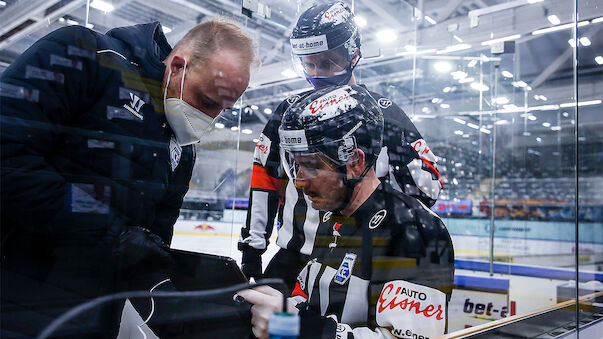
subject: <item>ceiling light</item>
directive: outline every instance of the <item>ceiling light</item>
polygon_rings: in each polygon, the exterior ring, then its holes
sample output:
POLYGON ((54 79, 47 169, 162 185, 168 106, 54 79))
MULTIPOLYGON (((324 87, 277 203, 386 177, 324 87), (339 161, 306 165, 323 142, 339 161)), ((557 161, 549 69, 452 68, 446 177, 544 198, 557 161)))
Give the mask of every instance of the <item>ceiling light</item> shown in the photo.
POLYGON ((503 105, 503 108, 508 110, 520 108, 514 104, 505 104, 507 105, 503 105))
POLYGON ((250 109, 257 110, 260 108, 258 106, 254 104, 254 105, 249 106, 252 108, 250 109))
POLYGON ((547 122, 543 122, 542 125, 544 127, 548 128, 552 125, 551 124, 547 122))
POLYGON ((465 125, 466 123, 466 121, 459 118, 453 118, 453 122, 454 121, 461 124, 465 125))
POLYGON ((503 74, 503 77, 508 78, 513 78, 513 74, 508 71, 504 70, 501 73, 502 76, 503 74))
POLYGON ((590 46, 591 44, 591 42, 588 37, 582 37, 580 38, 579 39, 579 43, 583 45, 584 46, 590 46))
POLYGON ((361 16, 355 16, 354 19, 355 23, 360 27, 365 27, 367 24, 367 22, 365 18, 361 16))
POLYGON ((526 1, 530 4, 532 4, 544 1, 545 0, 528 0, 526 1))
POLYGON ((475 66, 477 63, 477 59, 474 59, 470 61, 467 65, 467 67, 471 68, 475 66))
POLYGON ((555 131, 559 131, 561 130, 561 126, 554 126, 550 128, 552 129, 551 130, 555 131))
POLYGON ((537 119, 537 117, 533 115, 529 114, 527 118, 532 121, 538 120, 537 119))
POLYGON ((422 112, 425 113, 427 113, 431 110, 426 106, 422 108, 422 112))
MULTIPOLYGON (((574 27, 574 23, 567 23, 569 24, 565 24, 551 27, 543 29, 536 30, 531 33, 533 35, 538 35, 552 32, 567 29, 574 27)), ((590 23, 587 21, 582 21, 577 24, 578 27, 580 27, 588 25, 590 23)))
POLYGON ((480 131, 484 133, 489 134, 491 133, 491 131, 485 128, 481 128, 480 131))
POLYGON ((494 103, 502 105, 507 104, 509 101, 510 100, 506 97, 496 97, 498 98, 494 98, 493 101, 494 103))
POLYGON ((256 138, 255 137, 252 141, 257 144, 259 141, 260 140, 256 138))
POLYGON ((603 17, 599 17, 594 19, 593 18, 592 23, 596 23, 603 22, 603 17))
POLYGON ((542 142, 542 139, 539 137, 537 137, 536 140, 538 142, 542 142))
POLYGON ((441 101, 443 100, 440 98, 434 98, 430 101, 435 104, 442 102, 441 101))
POLYGON ((105 1, 99 0, 95 0, 90 3, 90 7, 91 7, 104 12, 105 14, 114 10, 114 6, 110 3, 105 1))
POLYGON ((603 56, 599 56, 595 57, 595 59, 596 63, 600 65, 603 64, 603 56))
POLYGON ((467 123, 467 126, 474 129, 479 129, 479 126, 472 123, 467 123))
POLYGON ((163 26, 162 24, 162 29, 165 34, 167 34, 171 32, 172 30, 172 29, 166 26, 163 26))
POLYGON ((563 112, 563 116, 565 117, 569 117, 569 113, 567 112, 563 112))
POLYGON ((445 61, 439 61, 434 64, 434 69, 439 72, 446 73, 446 72, 450 72, 452 68, 452 65, 449 63, 445 61))
POLYGON ((458 82, 462 84, 465 83, 473 82, 475 79, 473 77, 469 77, 467 78, 459 79, 458 82))
POLYGON ((447 87, 449 86, 445 87, 442 91, 445 93, 446 93, 450 92, 451 88, 452 87, 447 87))
POLYGON ((462 39, 456 35, 453 35, 453 38, 459 42, 462 43, 463 41, 463 39, 462 39))
POLYGON ((453 77, 453 79, 458 80, 458 79, 462 79, 466 78, 468 74, 466 72, 460 71, 454 71, 450 73, 453 77))
POLYGON ((555 25, 559 25, 561 21, 560 20, 556 15, 549 15, 547 18, 551 24, 555 25))
POLYGON ((424 17, 426 21, 427 21, 433 25, 435 25, 438 23, 435 20, 427 15, 424 16, 426 17, 424 17))
POLYGON ((472 88, 481 92, 489 90, 489 87, 482 83, 474 82, 470 84, 471 88, 472 88))
POLYGON ((450 108, 450 105, 446 103, 442 103, 441 105, 440 103, 440 107, 446 109, 450 108))
POLYGON ((232 126, 231 129, 231 131, 237 131, 239 129, 238 126, 232 126))
POLYGON ((569 40, 568 41, 569 45, 573 48, 577 47, 576 46, 576 44, 573 38, 569 40))
POLYGON ((248 134, 248 135, 253 133, 254 132, 250 129, 243 129, 240 131, 244 134, 248 134))
POLYGON ((215 124, 214 126, 219 129, 222 129, 226 126, 222 123, 218 123, 220 122, 216 123, 215 124))
POLYGON ((379 31, 376 36, 379 41, 386 43, 395 41, 397 38, 397 36, 394 30, 390 29, 386 29, 379 31))
MULTIPOLYGON (((602 102, 602 100, 593 100, 589 101, 582 101, 578 103, 578 106, 587 106, 601 104, 602 102)), ((563 103, 559 105, 562 108, 571 107, 575 106, 575 103, 563 103)))
POLYGON ((6 6, 6 2, 4 1, 0 1, 0 7, 5 7, 6 6))
POLYGON ((499 120, 494 123, 497 125, 504 125, 509 124, 509 121, 505 120, 499 120))
POLYGON ((281 72, 281 75, 288 78, 292 78, 297 77, 297 73, 293 70, 289 68, 287 68, 281 72))
POLYGON ((527 87, 527 83, 524 83, 526 82, 519 80, 521 81, 516 81, 511 84, 515 87, 522 88, 523 88, 527 87))
POLYGON ((519 39, 521 36, 521 34, 515 34, 510 36, 494 39, 488 40, 481 43, 482 46, 490 45, 495 43, 502 42, 506 41, 519 39))
POLYGON ((438 54, 444 54, 459 51, 463 50, 470 49, 472 46, 468 44, 455 44, 457 45, 452 45, 445 48, 444 49, 437 52, 435 53, 438 54))
POLYGON ((406 51, 404 51, 396 53, 396 56, 413 55, 420 55, 425 54, 432 53, 436 51, 436 49, 429 49, 420 51, 416 51, 416 49, 414 46, 406 45, 405 47, 406 51))
POLYGON ((272 113, 272 109, 268 108, 266 108, 263 110, 265 114, 270 114, 272 113))
POLYGON ((557 110, 559 109, 559 105, 544 105, 540 106, 533 106, 528 108, 529 111, 542 111, 557 110))
POLYGON ((454 134, 459 135, 463 135, 464 133, 464 132, 460 130, 456 130, 455 132, 454 130, 454 134))

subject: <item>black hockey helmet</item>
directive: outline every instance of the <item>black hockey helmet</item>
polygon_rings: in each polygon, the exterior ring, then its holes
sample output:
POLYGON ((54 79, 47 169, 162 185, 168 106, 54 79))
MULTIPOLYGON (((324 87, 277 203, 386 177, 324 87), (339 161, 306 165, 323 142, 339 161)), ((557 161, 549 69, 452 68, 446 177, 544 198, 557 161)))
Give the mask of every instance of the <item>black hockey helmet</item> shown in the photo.
POLYGON ((290 39, 294 63, 297 70, 303 70, 306 78, 315 88, 319 88, 331 85, 343 85, 347 84, 352 75, 352 71, 360 58, 360 33, 352 12, 346 4, 340 1, 338 2, 322 3, 316 4, 304 11, 300 16, 295 27, 292 32, 290 39), (314 59, 321 56, 323 71, 310 69, 307 67, 321 66, 303 61, 310 56, 314 59), (330 67, 329 71, 324 71, 325 64, 330 67), (353 60, 357 54, 359 59, 353 60))
POLYGON ((297 164, 295 162, 295 155, 315 154, 317 153, 327 158, 345 175, 345 166, 349 161, 353 161, 354 154, 353 150, 359 148, 364 152, 367 166, 360 178, 349 180, 344 176, 345 181, 353 186, 362 179, 368 170, 374 166, 382 146, 383 124, 383 114, 376 101, 365 88, 357 85, 336 86, 328 87, 317 90, 290 106, 284 113, 279 131, 281 155, 287 173, 292 179, 296 179, 297 164))

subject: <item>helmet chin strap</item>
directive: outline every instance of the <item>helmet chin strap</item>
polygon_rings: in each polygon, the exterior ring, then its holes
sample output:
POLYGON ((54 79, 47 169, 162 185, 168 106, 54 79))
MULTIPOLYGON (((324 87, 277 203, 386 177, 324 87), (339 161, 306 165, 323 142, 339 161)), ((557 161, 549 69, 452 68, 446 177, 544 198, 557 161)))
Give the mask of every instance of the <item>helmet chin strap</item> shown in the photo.
POLYGON ((357 65, 361 57, 360 51, 358 51, 358 58, 355 63, 352 63, 355 56, 351 59, 349 63, 341 74, 334 75, 330 77, 312 77, 306 76, 307 81, 316 89, 318 89, 329 86, 336 86, 348 84, 353 74, 353 71, 357 65))
POLYGON ((346 187, 346 195, 344 201, 335 209, 331 212, 339 214, 345 207, 347 207, 351 200, 355 187, 361 182, 368 172, 372 167, 376 160, 375 160, 368 164, 365 168, 359 177, 350 179, 348 179, 347 174, 346 166, 341 166, 337 169, 342 173, 344 186, 346 187))

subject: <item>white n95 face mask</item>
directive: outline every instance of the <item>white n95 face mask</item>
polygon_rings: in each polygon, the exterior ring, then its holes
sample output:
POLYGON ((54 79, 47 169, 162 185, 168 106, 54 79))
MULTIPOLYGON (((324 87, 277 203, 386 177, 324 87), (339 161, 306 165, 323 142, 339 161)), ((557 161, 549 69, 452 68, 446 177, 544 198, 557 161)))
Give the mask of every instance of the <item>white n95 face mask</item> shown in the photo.
POLYGON ((175 135, 177 141, 180 146, 187 146, 199 142, 203 132, 207 131, 214 121, 210 116, 195 108, 182 99, 183 88, 186 70, 186 58, 185 60, 180 90, 180 98, 166 98, 167 94, 167 90, 172 72, 170 67, 164 93, 164 106, 166 114, 166 118, 175 135))

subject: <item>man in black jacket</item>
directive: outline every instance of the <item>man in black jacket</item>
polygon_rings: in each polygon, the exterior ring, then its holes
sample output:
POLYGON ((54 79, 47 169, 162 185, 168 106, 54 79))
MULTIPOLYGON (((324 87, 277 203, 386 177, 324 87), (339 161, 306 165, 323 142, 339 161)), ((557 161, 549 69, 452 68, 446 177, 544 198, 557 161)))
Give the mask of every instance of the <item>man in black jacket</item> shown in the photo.
MULTIPOLYGON (((214 19, 192 28, 172 50, 158 22, 118 28, 103 34, 78 26, 67 27, 52 32, 35 43, 7 68, 0 79, 1 111, 2 305, 2 337, 32 337, 67 309, 91 298, 124 290, 149 290, 165 279, 165 270, 170 264, 166 248, 171 241, 174 224, 189 184, 195 159, 194 147, 222 110, 231 107, 247 87, 251 68, 257 63, 255 43, 237 25, 214 19)), ((98 336, 113 336, 123 302, 89 316, 69 333, 82 337, 77 329, 98 327, 102 329, 98 336)))

